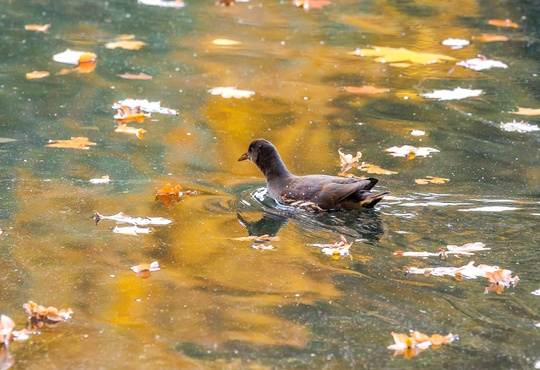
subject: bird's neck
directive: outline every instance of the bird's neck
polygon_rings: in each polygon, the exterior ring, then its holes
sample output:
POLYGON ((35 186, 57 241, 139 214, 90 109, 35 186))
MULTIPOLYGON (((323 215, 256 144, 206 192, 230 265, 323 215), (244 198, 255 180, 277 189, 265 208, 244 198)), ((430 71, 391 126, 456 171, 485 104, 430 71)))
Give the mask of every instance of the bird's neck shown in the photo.
POLYGON ((256 164, 265 176, 268 182, 269 181, 276 178, 285 178, 293 176, 291 173, 286 167, 278 153, 274 152, 267 156, 264 160, 256 164))

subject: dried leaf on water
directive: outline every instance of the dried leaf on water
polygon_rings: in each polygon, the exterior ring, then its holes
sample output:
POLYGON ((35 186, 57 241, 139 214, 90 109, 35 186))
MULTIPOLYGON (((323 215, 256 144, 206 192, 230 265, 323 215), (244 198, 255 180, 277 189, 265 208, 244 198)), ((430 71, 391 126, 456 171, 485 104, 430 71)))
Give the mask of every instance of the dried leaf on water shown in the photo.
POLYGON ((89 180, 90 183, 95 184, 107 184, 111 181, 109 176, 107 175, 105 175, 100 178, 94 178, 89 180))
POLYGON ((340 241, 332 244, 308 244, 308 246, 315 246, 321 248, 323 253, 337 258, 350 255, 350 248, 354 242, 348 243, 344 236, 340 235, 340 241))
POLYGON ((521 121, 521 122, 512 121, 512 122, 505 123, 501 123, 499 127, 504 131, 513 132, 523 133, 539 131, 540 129, 537 125, 532 125, 526 122, 521 121))
POLYGON ((279 241, 281 237, 277 236, 271 236, 267 234, 259 236, 254 236, 242 237, 232 238, 232 240, 241 241, 251 241, 259 243, 268 243, 272 241, 279 241))
POLYGON ((97 225, 100 221, 105 220, 109 220, 114 221, 118 223, 127 223, 139 226, 156 225, 160 226, 165 225, 172 223, 172 220, 160 217, 136 217, 136 218, 129 216, 122 212, 120 212, 117 214, 109 216, 105 216, 100 214, 96 212, 93 218, 97 225))
POLYGON ((444 184, 449 181, 450 181, 450 179, 437 177, 433 176, 426 176, 426 178, 422 179, 415 179, 415 183, 422 185, 425 185, 429 183, 438 184, 444 184))
POLYGON ((40 305, 33 301, 28 301, 27 303, 23 304, 23 308, 31 318, 42 321, 48 321, 55 322, 66 321, 71 318, 73 312, 70 308, 66 309, 59 309, 55 307, 51 306, 46 308, 40 305))
POLYGON ((180 185, 176 184, 173 188, 170 183, 168 183, 160 189, 155 189, 156 193, 155 196, 155 200, 160 200, 168 207, 174 202, 180 202, 181 199, 186 196, 193 195, 197 194, 197 191, 187 190, 183 191, 180 185))
POLYGON ((51 26, 51 24, 40 25, 38 24, 29 24, 24 26, 25 28, 25 30, 47 33, 49 29, 51 26))
POLYGON ((488 24, 494 26, 498 27, 515 28, 520 28, 522 27, 518 24, 514 22, 509 19, 502 20, 498 19, 492 19, 488 21, 488 24))
POLYGON ((477 97, 484 92, 480 89, 463 89, 459 87, 452 90, 435 90, 432 92, 419 95, 429 99, 436 99, 440 101, 453 100, 459 100, 471 97, 477 97))
POLYGON ((424 251, 420 252, 412 251, 405 252, 401 251, 398 251, 394 253, 395 256, 406 257, 438 257, 445 258, 449 255, 461 256, 460 255, 470 256, 475 254, 472 252, 487 250, 491 250, 491 248, 487 248, 484 243, 480 242, 475 242, 473 243, 467 243, 461 246, 453 245, 447 245, 446 249, 441 249, 437 252, 430 252, 424 251))
POLYGON ((137 74, 126 73, 117 75, 118 76, 121 78, 131 80, 150 80, 153 78, 152 76, 142 72, 141 72, 137 74))
POLYGON ((540 107, 539 109, 529 108, 518 107, 517 106, 518 110, 517 112, 509 112, 509 113, 518 115, 535 116, 540 116, 540 107))
POLYGON ((49 144, 44 145, 47 147, 60 148, 73 149, 86 150, 90 149, 90 146, 97 145, 96 143, 90 142, 88 138, 84 137, 73 137, 69 140, 49 140, 49 144))
POLYGON ((360 165, 359 161, 362 156, 362 154, 359 150, 354 157, 352 154, 346 154, 341 151, 341 149, 338 149, 338 153, 340 157, 340 162, 341 168, 340 172, 343 174, 352 168, 358 168, 360 165))
POLYGON ((459 49, 469 45, 471 41, 460 39, 449 38, 442 41, 442 45, 449 46, 452 48, 450 49, 459 49))
POLYGON ((50 72, 46 71, 35 71, 27 73, 26 74, 25 76, 27 80, 38 79, 44 78, 50 76, 50 72))
POLYGON ((488 59, 485 56, 481 55, 479 57, 462 61, 456 63, 456 65, 471 69, 478 71, 490 69, 495 68, 504 68, 504 69, 508 68, 508 65, 500 61, 488 59))
POLYGON ((240 90, 235 87, 215 87, 209 90, 209 92, 213 95, 219 95, 224 98, 234 98, 239 99, 244 98, 248 98, 255 94, 255 92, 254 91, 244 90, 240 90))
POLYGON ((134 266, 130 267, 131 270, 136 273, 139 277, 143 278, 147 278, 150 277, 151 273, 152 272, 161 270, 158 261, 154 261, 150 263, 142 263, 136 266, 134 266))
POLYGON ((212 39, 212 44, 219 46, 234 46, 241 45, 241 42, 239 41, 228 39, 214 39, 213 41, 212 39))
POLYGON ((120 124, 125 124, 134 121, 142 124, 146 117, 151 117, 151 113, 146 113, 142 111, 140 107, 130 108, 126 106, 119 106, 115 109, 117 109, 117 114, 112 117, 120 124))
POLYGON ((129 50, 139 50, 143 47, 147 45, 145 42, 136 40, 117 40, 119 41, 115 41, 104 44, 106 48, 111 49, 119 48, 129 50))
POLYGON ((441 152, 438 150, 433 148, 427 147, 416 147, 408 145, 406 145, 399 147, 395 146, 387 149, 385 151, 390 153, 393 157, 405 157, 408 159, 413 159, 418 156, 428 157, 432 153, 441 152))
POLYGON ((421 130, 413 130, 409 133, 413 136, 423 136, 427 133, 425 131, 421 130))
POLYGON ((452 61, 456 58, 440 54, 416 52, 403 48, 397 48, 372 46, 370 49, 365 48, 361 49, 359 48, 349 54, 363 57, 368 56, 375 57, 375 61, 383 63, 409 62, 419 64, 424 64, 424 65, 442 62, 443 61, 452 61))
POLYGON ((12 332, 16 325, 14 321, 9 317, 5 315, 1 315, 0 318, 0 344, 8 345, 12 338, 12 332))
POLYGON ((159 101, 151 102, 146 99, 132 99, 128 98, 128 99, 121 100, 113 104, 112 107, 114 109, 125 109, 126 107, 132 110, 136 110, 140 112, 147 113, 159 113, 167 115, 178 115, 178 111, 176 110, 165 107, 163 107, 159 101))
POLYGON ((181 0, 173 0, 169 1, 165 0, 137 0, 137 3, 150 6, 154 6, 170 8, 181 8, 185 6, 185 3, 181 0))
POLYGON ((93 53, 84 51, 80 51, 72 50, 68 48, 63 52, 54 55, 53 58, 54 61, 62 63, 77 65, 82 61, 87 61, 90 59, 97 59, 97 55, 93 53))
POLYGON ((132 127, 122 123, 119 123, 117 127, 115 128, 115 132, 123 133, 128 134, 132 134, 136 136, 137 138, 142 139, 144 138, 144 134, 146 131, 145 129, 132 127))
POLYGON ((387 348, 395 351, 392 358, 402 355, 409 359, 417 355, 424 350, 431 346, 435 349, 439 348, 443 344, 449 344, 460 337, 451 333, 445 336, 437 334, 430 336, 414 330, 410 335, 404 334, 400 334, 392 332, 391 334, 395 342, 387 347, 387 348))
POLYGON ((376 165, 367 163, 363 163, 359 169, 360 171, 364 171, 371 174, 377 174, 386 175, 397 174, 398 172, 393 171, 384 169, 376 165))

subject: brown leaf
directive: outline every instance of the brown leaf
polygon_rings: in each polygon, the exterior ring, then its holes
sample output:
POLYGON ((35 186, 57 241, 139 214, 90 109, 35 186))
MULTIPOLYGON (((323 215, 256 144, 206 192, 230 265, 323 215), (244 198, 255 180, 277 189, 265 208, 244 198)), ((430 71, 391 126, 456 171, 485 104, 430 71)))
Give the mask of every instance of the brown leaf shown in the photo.
POLYGON ((497 19, 493 19, 488 21, 488 24, 493 26, 500 27, 515 28, 519 28, 522 27, 518 24, 508 19, 502 20, 497 19))
POLYGON ((386 175, 397 174, 398 172, 387 170, 380 167, 376 165, 367 163, 364 163, 359 169, 368 173, 373 174, 379 174, 386 175))
POLYGON ((449 181, 451 181, 449 179, 431 176, 426 176, 426 178, 424 179, 415 179, 415 183, 422 185, 425 185, 429 183, 438 184, 444 184, 449 181))
POLYGON ((69 140, 49 140, 49 144, 44 145, 47 147, 62 148, 75 149, 86 150, 90 149, 90 146, 97 145, 96 143, 90 142, 88 138, 84 137, 73 137, 69 140))
POLYGON ((153 78, 152 76, 141 72, 142 73, 136 74, 127 73, 116 75, 124 79, 135 80, 150 80, 153 78))
POLYGON ((26 73, 26 79, 30 79, 28 80, 35 79, 39 79, 47 77, 50 75, 50 72, 46 71, 34 71, 32 72, 26 73))
POLYGON ((518 115, 535 116, 540 115, 540 109, 526 108, 518 107, 517 106, 518 110, 517 112, 509 112, 509 113, 518 115))
POLYGON ((178 196, 182 189, 178 184, 173 188, 170 183, 167 183, 164 187, 158 190, 157 188, 156 191, 156 195, 165 195, 169 196, 170 195, 174 195, 178 196))
POLYGON ((366 85, 358 87, 354 86, 346 86, 345 89, 346 92, 357 94, 366 94, 364 95, 379 94, 386 93, 390 91, 390 89, 386 88, 380 88, 373 86, 367 85, 366 85))

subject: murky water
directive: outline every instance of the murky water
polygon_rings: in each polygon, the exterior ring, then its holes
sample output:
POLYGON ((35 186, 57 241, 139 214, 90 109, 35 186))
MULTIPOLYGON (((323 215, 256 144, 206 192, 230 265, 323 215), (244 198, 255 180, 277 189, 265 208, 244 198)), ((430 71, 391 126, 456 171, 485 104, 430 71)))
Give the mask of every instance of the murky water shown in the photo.
POLYGON ((525 120, 537 126, 540 117, 511 115, 518 107, 539 108, 538 10, 529 2, 495 4, 469 0, 446 2, 334 2, 320 9, 301 10, 288 2, 252 1, 229 7, 215 6, 212 1, 189 1, 183 9, 169 9, 121 1, 0 1, 0 154, 0 230, 0 313, 10 316, 21 330, 28 317, 20 306, 29 300, 75 311, 71 320, 15 343, 0 353, 1 368, 27 369, 40 368, 255 368, 532 368, 540 358, 539 298, 530 293, 540 288, 538 243, 540 156, 540 131, 524 133, 502 131, 499 123, 525 120), (266 137, 276 145, 290 170, 298 174, 339 172, 338 148, 347 153, 363 152, 362 160, 398 173, 373 176, 381 180, 375 189, 392 193, 372 211, 313 214, 280 210, 264 193, 264 179, 254 164, 236 161, 253 138, 266 137), (405 275, 405 267, 463 266, 472 261, 508 269, 521 279, 516 287, 485 294, 486 279, 458 280, 448 276, 405 275), (113 103, 124 98, 148 99, 180 111, 178 116, 158 115, 129 126, 147 130, 143 139, 115 131, 113 103), (456 60, 425 65, 397 66, 350 54, 356 49, 375 45, 448 55, 456 60), (459 340, 436 350, 429 348, 411 359, 392 357, 390 332, 407 333, 412 329, 429 334, 459 334, 459 340), (115 223, 105 220, 95 225, 93 213, 169 218, 172 225, 152 227, 151 233, 131 236, 112 233, 115 223), (67 48, 97 53, 98 65, 92 73, 55 74, 68 66, 53 61, 51 57, 67 48), (431 251, 472 242, 482 242, 492 249, 470 256, 426 259, 394 256, 395 251, 431 251), (483 90, 481 97, 447 101, 427 100, 418 94, 457 87, 483 90), (197 192, 168 207, 154 199, 155 190, 169 182, 197 192), (390 156, 384 149, 405 144, 435 148, 441 152, 410 160, 390 156), (454 65, 456 61, 472 58, 479 54, 506 63, 508 67, 477 72, 454 65), (508 36, 509 41, 477 42, 456 51, 440 44, 446 37, 469 39, 485 33, 508 36), (337 243, 341 234, 353 243, 350 256, 334 259, 310 244, 337 243), (85 137, 98 144, 87 150, 48 148, 49 140, 85 137), (108 49, 104 45, 125 33, 148 44, 140 50, 108 49), (208 90, 221 85, 256 92, 251 98, 237 99, 211 95, 208 90), (252 242, 232 239, 263 234, 278 235, 271 250, 252 249, 252 242), (162 267, 148 279, 138 278, 129 267, 157 260, 162 267), (366 85, 389 89, 385 94, 363 95, 346 92, 345 87, 366 85), (509 19, 523 26, 518 29, 489 26, 489 19, 509 19), (428 176, 450 179, 447 183, 419 185, 414 180, 428 176), (50 71, 48 78, 27 81, 25 74, 34 70, 50 71), (52 24, 47 33, 24 30, 25 24, 52 24), (152 80, 125 80, 119 73, 151 74, 152 80), (107 175, 113 180, 107 185, 93 185, 88 180, 107 175), (215 39, 235 40, 237 45, 216 45, 215 39), (426 131, 424 136, 411 136, 412 129, 426 131))

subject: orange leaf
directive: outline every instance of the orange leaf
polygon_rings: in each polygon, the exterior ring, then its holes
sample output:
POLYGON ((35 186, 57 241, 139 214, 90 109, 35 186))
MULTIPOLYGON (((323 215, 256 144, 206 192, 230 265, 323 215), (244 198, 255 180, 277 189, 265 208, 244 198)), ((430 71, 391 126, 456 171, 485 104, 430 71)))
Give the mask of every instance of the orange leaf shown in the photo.
POLYGON ((26 79, 30 79, 28 80, 35 79, 39 79, 50 76, 50 72, 46 71, 34 71, 32 72, 26 73, 26 79))
POLYGON ((500 27, 515 28, 519 28, 522 27, 518 24, 508 19, 504 20, 493 19, 488 21, 488 24, 493 26, 500 27))
POLYGON ((350 86, 345 87, 345 91, 350 93, 361 94, 379 94, 386 93, 390 91, 390 89, 386 88, 380 88, 368 85, 365 85, 360 87, 350 86))
POLYGON ((480 42, 493 42, 504 41, 508 41, 509 39, 507 36, 494 34, 485 34, 485 33, 478 36, 474 36, 474 40, 480 42))
POLYGON ((25 25, 25 29, 28 30, 39 32, 47 33, 49 28, 51 27, 51 24, 40 25, 36 24, 27 24, 29 25, 25 25))
POLYGON ((49 140, 49 144, 44 145, 47 147, 62 148, 75 149, 86 150, 90 149, 90 145, 97 145, 96 143, 90 142, 88 138, 84 137, 73 137, 69 140, 49 140))
POLYGON ((371 174, 381 174, 386 175, 397 174, 398 172, 387 170, 380 167, 376 165, 367 163, 364 163, 360 168, 361 171, 364 171, 371 174))
POLYGON ((121 123, 122 124, 119 124, 115 130, 115 132, 118 132, 128 134, 134 134, 137 138, 142 139, 143 139, 145 131, 144 129, 131 127, 121 123))
POLYGON ((110 42, 106 44, 105 45, 106 48, 111 49, 120 48, 130 50, 138 50, 147 45, 146 43, 142 41, 132 40, 120 40, 118 41, 110 42))
POLYGON ((117 75, 120 77, 124 79, 137 80, 150 80, 153 78, 152 76, 141 72, 142 73, 136 74, 132 74, 128 73, 117 75))

